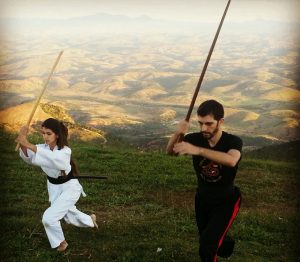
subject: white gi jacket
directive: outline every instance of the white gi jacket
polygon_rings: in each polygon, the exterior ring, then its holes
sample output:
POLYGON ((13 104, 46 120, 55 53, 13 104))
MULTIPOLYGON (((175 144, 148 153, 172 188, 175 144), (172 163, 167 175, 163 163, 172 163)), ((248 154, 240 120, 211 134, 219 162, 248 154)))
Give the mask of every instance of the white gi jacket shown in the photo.
MULTIPOLYGON (((47 144, 37 144, 37 151, 36 153, 29 149, 27 149, 27 153, 28 157, 24 155, 22 149, 20 149, 20 156, 26 163, 38 166, 40 166, 47 176, 54 178, 58 178, 61 174, 62 169, 67 175, 71 170, 70 160, 71 156, 71 149, 65 145, 62 149, 58 150, 57 145, 53 150, 53 152, 47 144)), ((47 185, 49 196, 49 201, 52 202, 58 197, 61 192, 70 187, 72 187, 77 190, 81 190, 81 195, 86 196, 78 180, 79 179, 72 179, 62 184, 52 184, 47 179, 47 185)))

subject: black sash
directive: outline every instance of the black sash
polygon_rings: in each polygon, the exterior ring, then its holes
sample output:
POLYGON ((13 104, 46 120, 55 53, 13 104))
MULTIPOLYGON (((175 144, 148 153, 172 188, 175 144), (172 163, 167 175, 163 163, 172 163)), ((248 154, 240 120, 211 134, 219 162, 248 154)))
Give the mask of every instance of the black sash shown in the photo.
POLYGON ((74 177, 72 169, 71 170, 68 175, 64 175, 60 176, 57 178, 55 178, 47 176, 48 181, 53 184, 61 184, 65 183, 71 179, 75 179, 77 177, 74 177))

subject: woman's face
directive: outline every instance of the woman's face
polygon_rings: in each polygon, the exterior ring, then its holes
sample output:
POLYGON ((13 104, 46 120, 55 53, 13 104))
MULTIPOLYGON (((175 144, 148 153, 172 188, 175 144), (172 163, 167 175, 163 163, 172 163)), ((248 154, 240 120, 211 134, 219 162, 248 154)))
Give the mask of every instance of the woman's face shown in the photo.
POLYGON ((45 143, 52 149, 56 146, 58 137, 58 135, 57 135, 50 129, 43 127, 42 126, 41 132, 43 136, 45 143))

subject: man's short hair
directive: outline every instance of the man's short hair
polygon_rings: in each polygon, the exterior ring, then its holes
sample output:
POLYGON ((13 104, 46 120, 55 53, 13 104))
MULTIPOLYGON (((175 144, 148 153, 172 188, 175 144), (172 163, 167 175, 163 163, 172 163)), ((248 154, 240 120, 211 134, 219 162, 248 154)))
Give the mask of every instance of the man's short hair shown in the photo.
POLYGON ((207 115, 213 115, 214 119, 218 121, 224 117, 224 109, 222 105, 223 104, 221 104, 215 100, 208 100, 202 103, 201 103, 197 111, 198 116, 202 116, 203 117, 207 115))

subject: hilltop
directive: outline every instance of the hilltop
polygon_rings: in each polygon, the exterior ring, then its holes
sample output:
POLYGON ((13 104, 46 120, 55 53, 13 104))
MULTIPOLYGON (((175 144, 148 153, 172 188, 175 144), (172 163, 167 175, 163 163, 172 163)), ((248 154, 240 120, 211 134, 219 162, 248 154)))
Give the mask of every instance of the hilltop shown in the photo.
MULTIPOLYGON (((198 262, 198 240, 194 214, 194 199, 196 180, 190 157, 172 157, 160 152, 146 152, 130 148, 114 148, 106 144, 92 144, 85 142, 73 141, 71 145, 73 155, 82 173, 93 175, 106 175, 108 180, 80 180, 88 197, 81 198, 76 206, 85 213, 96 213, 99 230, 92 230, 88 228, 77 228, 62 222, 64 232, 69 244, 68 250, 63 255, 50 249, 40 218, 48 205, 46 179, 39 168, 25 164, 14 150, 14 137, 0 130, 0 135, 2 176, 0 205, 1 241, 1 258, 5 261, 20 261, 29 262, 34 260, 45 261, 83 261, 87 260, 108 262, 113 261, 143 261, 148 262, 183 261, 198 262)), ((273 261, 275 257, 280 261, 296 261, 299 256, 297 241, 299 230, 299 210, 298 206, 299 188, 299 168, 297 164, 289 162, 259 160, 245 156, 241 162, 235 183, 241 188, 243 199, 240 211, 230 230, 230 235, 236 239, 236 246, 230 262, 273 261)), ((34 134, 30 140, 37 140, 34 134)))
MULTIPOLYGON (((31 124, 33 134, 34 133, 39 133, 41 124, 45 119, 52 117, 64 122, 68 127, 71 138, 75 140, 87 141, 91 141, 95 143, 106 143, 105 132, 91 127, 83 125, 79 123, 75 123, 73 118, 66 112, 66 109, 54 103, 41 103, 38 108, 34 116, 33 122, 31 124)), ((31 101, 30 103, 26 103, 0 111, 1 126, 4 130, 12 133, 16 133, 19 131, 20 127, 26 124, 29 116, 34 105, 31 101)))

